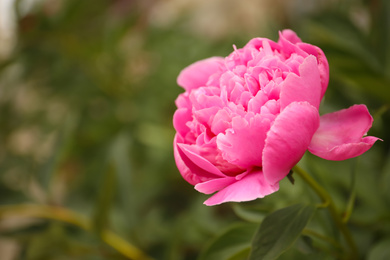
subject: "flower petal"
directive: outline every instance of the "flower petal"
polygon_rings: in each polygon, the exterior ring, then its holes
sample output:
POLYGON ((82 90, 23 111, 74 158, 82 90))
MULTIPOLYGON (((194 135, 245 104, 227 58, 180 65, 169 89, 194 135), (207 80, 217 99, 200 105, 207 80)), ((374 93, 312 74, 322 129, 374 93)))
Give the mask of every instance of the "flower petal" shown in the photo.
MULTIPOLYGON (((243 178, 227 186, 215 194, 204 202, 205 205, 210 206, 219 204, 230 201, 237 202, 248 201, 263 197, 272 193, 278 190, 279 184, 271 185, 264 179, 264 176, 261 170, 257 170, 250 173, 243 178)), ((196 187, 197 190, 203 189, 203 186, 197 186, 203 184, 198 184, 196 187)))
POLYGON ((197 154, 196 150, 193 145, 189 145, 181 143, 177 144, 179 148, 188 159, 195 165, 201 169, 212 175, 220 177, 225 177, 225 175, 215 166, 207 160, 201 156, 197 154))
POLYGON ((227 161, 240 167, 245 168, 256 166, 261 166, 262 158, 262 152, 267 132, 270 128, 270 121, 268 118, 264 118, 259 113, 248 120, 241 117, 234 117, 232 121, 232 128, 227 130, 225 134, 221 133, 217 135, 217 147, 221 150, 223 158, 227 161))
POLYGON ((282 85, 280 96, 281 108, 282 110, 291 103, 297 101, 307 101, 313 106, 318 109, 321 99, 321 94, 322 88, 320 78, 320 74, 317 65, 317 60, 313 55, 309 55, 303 62, 299 68, 300 77, 294 73, 289 73, 282 85))
POLYGON ((200 192, 206 194, 210 194, 219 191, 237 181, 235 177, 225 177, 227 178, 223 178, 213 179, 205 182, 199 183, 195 185, 195 189, 200 192))
POLYGON ((186 181, 193 185, 212 179, 218 178, 225 177, 225 175, 219 171, 216 167, 206 160, 193 152, 189 150, 188 145, 182 144, 183 138, 178 134, 176 134, 174 140, 174 157, 179 171, 183 177, 186 181))
POLYGON ((297 36, 295 32, 289 29, 286 29, 281 32, 279 32, 279 35, 284 36, 281 38, 284 38, 290 42, 294 44, 296 44, 302 42, 300 38, 297 36))
POLYGON ((316 57, 320 74, 322 90, 321 91, 321 98, 323 97, 327 88, 329 79, 329 65, 325 55, 321 49, 316 46, 307 43, 301 42, 301 39, 292 30, 286 29, 281 32, 279 41, 285 48, 294 50, 293 52, 297 53, 305 57, 300 51, 304 51, 305 53, 313 55, 316 57))
POLYGON ((185 89, 185 90, 190 91, 191 89, 195 89, 199 87, 205 86, 210 76, 219 71, 221 67, 224 63, 224 59, 221 57, 214 57, 198 61, 190 65, 181 71, 177 79, 177 84, 185 89))
POLYGON ((366 106, 364 105, 355 105, 349 108, 321 116, 320 122, 320 126, 314 135, 308 148, 310 152, 322 158, 329 160, 343 160, 358 156, 367 151, 380 138, 372 137, 363 137, 371 127, 373 120, 366 106))
POLYGON ((263 170, 265 178, 270 184, 275 184, 285 177, 293 166, 299 161, 307 149, 312 137, 319 125, 319 117, 318 110, 307 102, 293 102, 285 108, 277 118, 268 133, 263 152, 263 170))
POLYGON ((307 58, 308 54, 297 46, 301 41, 301 39, 292 31, 288 29, 286 30, 281 31, 283 32, 279 32, 279 38, 278 43, 282 48, 282 52, 288 56, 289 56, 294 53, 305 58, 306 56, 307 58))
POLYGON ((329 78, 329 65, 325 55, 321 49, 316 46, 306 43, 298 43, 297 45, 303 50, 309 54, 313 55, 316 57, 318 65, 320 76, 322 88, 321 95, 321 100, 324 95, 328 86, 329 78))

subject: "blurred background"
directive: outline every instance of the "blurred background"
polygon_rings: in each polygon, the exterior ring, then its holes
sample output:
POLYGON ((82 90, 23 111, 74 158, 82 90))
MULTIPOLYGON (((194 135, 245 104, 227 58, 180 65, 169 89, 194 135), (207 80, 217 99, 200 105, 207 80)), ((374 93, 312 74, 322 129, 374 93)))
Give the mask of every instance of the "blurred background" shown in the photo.
MULTIPOLYGON (((301 162, 335 197, 336 203, 340 208, 345 207, 351 190, 356 194, 355 208, 351 217, 350 226, 364 257, 372 259, 390 248, 390 167, 389 147, 390 133, 390 1, 384 0, 196 0, 108 0, 90 1, 68 0, 0 0, 0 251, 2 260, 89 259, 127 259, 101 239, 99 231, 109 229, 156 260, 194 260, 213 238, 230 225, 242 221, 257 221, 268 212, 299 202, 317 202, 316 196, 298 180, 293 187, 289 182, 282 181, 280 191, 261 200, 239 204, 232 203, 208 208, 201 203, 208 197, 200 194, 182 179, 174 163, 172 147, 173 136, 172 117, 176 108, 174 102, 181 90, 176 83, 176 78, 182 68, 198 60, 212 56, 227 56, 233 49, 233 44, 240 48, 253 37, 266 37, 277 41, 279 29, 291 28, 305 41, 323 48, 330 64, 330 84, 320 112, 325 113, 360 103, 366 104, 375 120, 369 134, 384 139, 358 159, 352 159, 345 162, 328 162, 307 154, 301 162), (64 208, 85 217, 91 226, 90 230, 62 221, 54 220, 43 211, 34 214, 34 205, 64 208)), ((314 252, 304 252, 297 245, 285 255, 285 259, 312 259, 314 252)), ((333 232, 323 227, 324 232, 333 232)))

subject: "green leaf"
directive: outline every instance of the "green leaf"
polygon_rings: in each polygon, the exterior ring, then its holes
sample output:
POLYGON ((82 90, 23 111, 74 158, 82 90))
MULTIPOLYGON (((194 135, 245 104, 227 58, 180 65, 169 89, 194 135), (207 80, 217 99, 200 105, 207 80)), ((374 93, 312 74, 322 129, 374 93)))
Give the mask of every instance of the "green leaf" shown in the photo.
POLYGON ((263 221, 252 242, 252 249, 249 260, 256 260, 260 259, 265 260, 270 260, 275 259, 279 256, 293 244, 300 234, 314 213, 315 211, 315 207, 311 205, 304 205, 298 204, 278 210, 268 215, 263 221))
POLYGON ((198 260, 227 260, 236 259, 234 260, 242 259, 246 259, 247 255, 249 252, 251 244, 251 240, 255 232, 258 227, 258 224, 245 223, 241 223, 232 226, 220 235, 213 240, 201 253, 198 260))
POLYGON ((260 223, 271 210, 265 206, 260 205, 250 206, 247 205, 242 203, 235 203, 231 206, 237 216, 244 220, 249 222, 260 223))

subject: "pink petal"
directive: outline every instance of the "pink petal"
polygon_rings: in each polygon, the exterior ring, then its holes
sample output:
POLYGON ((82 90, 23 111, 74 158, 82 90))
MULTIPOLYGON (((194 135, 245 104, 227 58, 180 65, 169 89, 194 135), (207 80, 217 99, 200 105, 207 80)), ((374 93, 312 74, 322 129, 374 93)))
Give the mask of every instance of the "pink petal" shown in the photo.
POLYGON ((175 129, 180 135, 185 136, 185 135, 189 130, 190 129, 186 126, 186 122, 190 121, 192 120, 192 116, 189 110, 185 108, 180 108, 176 110, 173 117, 173 124, 175 129))
POLYGON ((192 89, 195 89, 205 85, 209 79, 210 76, 219 71, 221 67, 224 63, 224 58, 220 57, 214 57, 198 61, 190 65, 181 71, 177 79, 177 84, 181 86, 188 91, 192 89))
POLYGON ((294 44, 302 42, 301 41, 301 39, 297 36, 295 32, 289 29, 287 29, 283 30, 280 34, 281 35, 287 40, 292 43, 294 44))
POLYGON ((358 156, 367 151, 380 138, 372 137, 363 137, 371 127, 373 120, 366 106, 364 105, 355 105, 349 108, 321 116, 320 122, 320 126, 314 135, 308 148, 310 152, 322 158, 329 160, 343 160, 358 156))
POLYGON ((195 166, 201 169, 196 169, 197 171, 201 170, 205 171, 206 175, 210 176, 211 177, 225 177, 225 175, 215 166, 207 160, 199 155, 193 145, 189 145, 181 143, 177 144, 179 148, 188 159, 190 162, 194 164, 193 166, 193 170, 195 170, 195 166))
MULTIPOLYGON (((263 197, 272 193, 278 190, 279 184, 271 185, 264 179, 264 176, 260 169, 252 172, 241 179, 227 186, 215 194, 204 202, 205 205, 210 206, 220 204, 226 202, 232 201, 237 202, 248 201, 263 197)), ((197 185, 196 188, 199 189, 205 188, 197 185)))
POLYGON ((269 100, 267 95, 263 92, 265 91, 258 91, 255 97, 252 98, 248 103, 248 112, 260 113, 261 109, 262 106, 269 100))
POLYGON ((189 129, 186 125, 187 121, 192 121, 191 104, 187 93, 183 93, 178 96, 178 97, 175 102, 178 108, 175 113, 173 117, 173 124, 175 129, 183 136, 185 136, 187 132, 188 133, 189 129))
POLYGON ((285 177, 293 166, 301 159, 307 148, 313 135, 319 126, 319 119, 318 110, 307 102, 294 102, 289 105, 279 114, 267 135, 263 152, 263 170, 265 178, 270 184, 275 184, 285 177))
POLYGON ((282 84, 280 96, 281 108, 282 110, 291 103, 297 101, 307 101, 313 106, 318 109, 321 99, 321 93, 322 89, 321 85, 320 74, 317 65, 317 61, 314 56, 310 55, 303 62, 299 68, 300 77, 294 73, 289 73, 285 80, 282 84))
POLYGON ((231 116, 227 111, 227 109, 220 109, 215 115, 213 119, 213 121, 211 125, 211 131, 216 135, 223 132, 228 128, 231 127, 231 116))
POLYGON ((274 50, 280 51, 280 46, 275 42, 266 38, 261 38, 257 37, 259 38, 254 38, 249 41, 245 46, 244 49, 249 49, 253 48, 257 50, 259 50, 261 47, 262 49, 266 41, 273 51, 274 50))
POLYGON ((318 65, 317 65, 320 73, 321 83, 321 99, 323 96, 327 88, 329 79, 329 67, 328 62, 325 55, 321 49, 316 46, 301 42, 301 39, 291 30, 283 30, 280 34, 280 38, 279 42, 284 48, 285 52, 287 49, 287 53, 297 53, 305 58, 307 55, 302 53, 301 50, 305 53, 313 55, 316 57, 318 65))
POLYGON ((177 143, 184 141, 182 140, 183 138, 179 135, 181 134, 176 134, 174 140, 174 146, 173 144, 174 152, 174 158, 178 169, 181 174, 186 181, 193 185, 194 185, 201 182, 205 180, 204 179, 200 178, 191 172, 191 171, 182 158, 182 153, 178 148, 177 143))
POLYGON ((195 189, 200 192, 206 194, 210 194, 219 191, 237 181, 235 177, 225 177, 227 178, 222 178, 214 179, 201 183, 199 183, 195 185, 195 189))
POLYGON ((221 150, 223 158, 227 161, 240 167, 245 168, 256 166, 261 166, 262 158, 262 152, 264 145, 266 135, 270 127, 270 120, 266 118, 265 120, 261 115, 257 114, 248 120, 241 117, 234 117, 232 121, 232 128, 227 130, 225 134, 221 133, 217 135, 217 145, 219 150, 221 150))
POLYGON ((222 173, 212 165, 211 166, 206 162, 202 161, 202 158, 196 158, 199 157, 186 149, 183 149, 179 147, 183 141, 183 138, 178 134, 176 134, 174 140, 174 155, 175 161, 179 171, 183 177, 186 181, 193 185, 212 179, 224 177, 222 173), (190 159, 196 160, 194 162, 190 159), (194 163, 196 162, 199 164, 194 163))
POLYGON ((303 50, 309 54, 314 55, 317 59, 318 67, 320 74, 322 88, 321 95, 321 100, 324 95, 326 91, 328 85, 329 79, 329 65, 326 57, 322 50, 316 46, 305 43, 298 43, 297 45, 303 50))
POLYGON ((306 57, 309 55, 304 51, 302 50, 296 45, 301 42, 300 38, 293 31, 289 30, 285 30, 281 32, 279 32, 279 38, 278 43, 282 48, 282 52, 287 55, 289 56, 294 53, 300 55, 298 56, 306 57))

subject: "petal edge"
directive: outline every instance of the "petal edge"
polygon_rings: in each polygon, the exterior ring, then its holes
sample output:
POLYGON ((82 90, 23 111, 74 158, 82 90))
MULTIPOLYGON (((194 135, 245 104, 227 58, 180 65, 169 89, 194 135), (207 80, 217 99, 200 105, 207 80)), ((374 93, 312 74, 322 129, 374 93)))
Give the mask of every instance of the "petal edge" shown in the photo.
POLYGON ((265 178, 270 184, 275 184, 284 178, 295 164, 301 159, 307 149, 313 135, 319 125, 319 117, 318 110, 307 102, 293 102, 285 108, 277 118, 268 133, 267 136, 263 153, 263 170, 265 178))
POLYGON ((365 105, 355 105, 345 109, 341 110, 321 116, 320 122, 320 126, 314 135, 308 148, 311 153, 324 159, 331 160, 343 160, 355 157, 360 155, 367 151, 379 138, 369 136, 363 137, 372 126, 373 119, 365 105))

